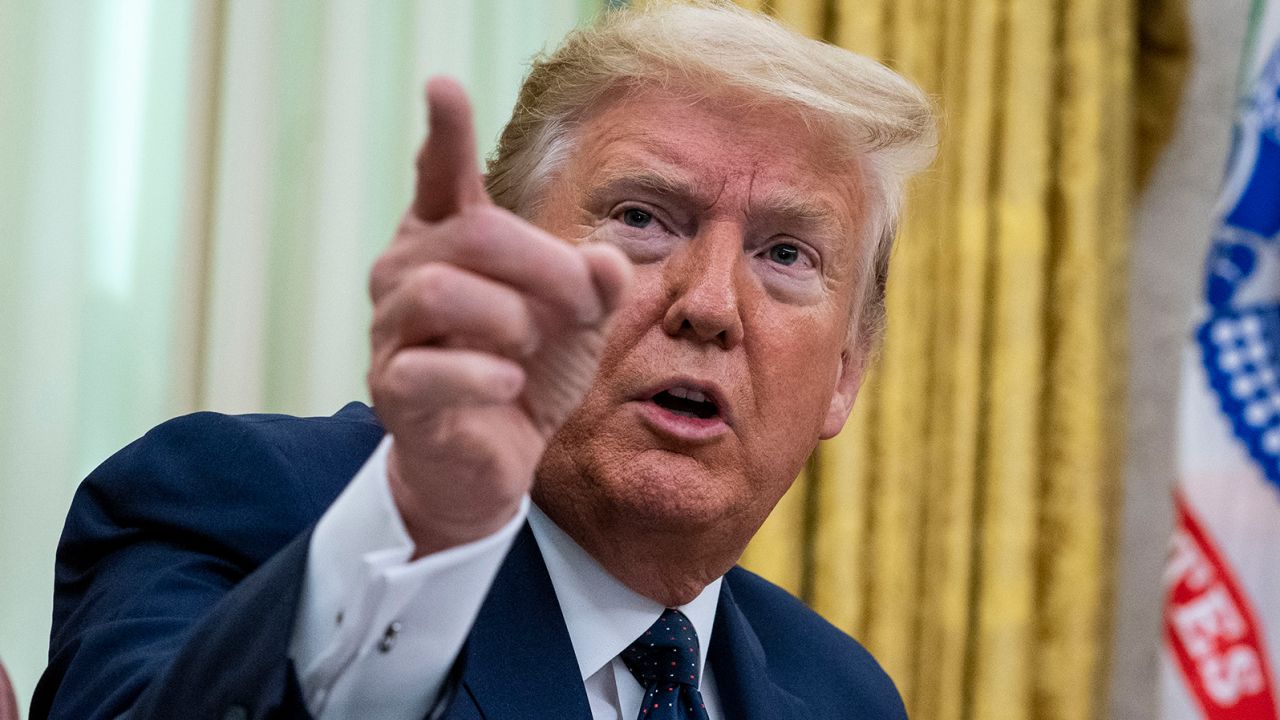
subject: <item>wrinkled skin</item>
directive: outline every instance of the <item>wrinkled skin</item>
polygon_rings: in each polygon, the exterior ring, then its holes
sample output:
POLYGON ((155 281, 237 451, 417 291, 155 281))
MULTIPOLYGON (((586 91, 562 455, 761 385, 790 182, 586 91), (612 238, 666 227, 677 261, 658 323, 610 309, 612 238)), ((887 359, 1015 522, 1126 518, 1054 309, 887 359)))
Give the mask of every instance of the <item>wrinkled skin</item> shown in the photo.
POLYGON ((746 110, 734 96, 695 100, 647 89, 597 113, 583 124, 575 154, 550 190, 537 223, 557 236, 615 245, 635 262, 635 280, 628 300, 615 317, 597 376, 582 404, 553 439, 540 467, 534 496, 540 507, 625 583, 669 605, 686 602, 735 563, 743 548, 796 476, 819 439, 835 435, 846 420, 861 380, 864 350, 852 344, 851 319, 858 314, 867 249, 858 239, 867 233, 857 169, 831 162, 822 140, 792 111, 758 104, 746 110), (669 377, 709 383, 723 391, 731 417, 726 431, 711 439, 677 437, 648 421, 648 390, 668 384, 669 377))

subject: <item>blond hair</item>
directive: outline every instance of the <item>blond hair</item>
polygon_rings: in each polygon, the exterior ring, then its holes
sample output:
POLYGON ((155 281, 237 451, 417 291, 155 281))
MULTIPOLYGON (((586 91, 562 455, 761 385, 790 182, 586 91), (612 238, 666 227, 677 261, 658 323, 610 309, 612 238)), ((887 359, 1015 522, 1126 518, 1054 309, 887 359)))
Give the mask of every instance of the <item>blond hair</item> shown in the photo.
POLYGON ((778 102, 795 109, 838 140, 837 153, 861 166, 867 193, 869 224, 865 240, 875 244, 864 269, 864 295, 856 339, 875 344, 883 324, 885 282, 906 179, 932 162, 937 130, 930 101, 918 87, 874 60, 798 34, 767 17, 719 0, 659 0, 636 7, 605 12, 594 24, 574 31, 554 53, 535 58, 523 85, 513 114, 488 165, 487 186, 496 203, 528 218, 536 212, 543 188, 567 158, 573 144, 572 131, 585 114, 625 89, 649 86, 697 92, 702 89, 737 91, 764 101, 778 102))

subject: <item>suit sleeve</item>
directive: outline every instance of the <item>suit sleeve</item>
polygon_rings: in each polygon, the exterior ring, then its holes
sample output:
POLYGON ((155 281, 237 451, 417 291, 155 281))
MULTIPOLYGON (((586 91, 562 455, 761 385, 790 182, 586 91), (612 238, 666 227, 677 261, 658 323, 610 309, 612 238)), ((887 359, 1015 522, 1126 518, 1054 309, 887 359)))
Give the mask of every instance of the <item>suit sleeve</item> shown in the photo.
POLYGON ((511 521, 490 536, 411 561, 414 547, 395 506, 387 481, 386 458, 393 439, 388 435, 319 522, 310 539, 306 573, 289 654, 296 666, 307 709, 320 720, 365 717, 405 720, 421 720, 437 702, 445 681, 461 650, 491 584, 527 514, 528 497, 511 521))
POLYGON ((164 424, 109 459, 84 481, 75 496, 58 550, 49 665, 33 696, 31 718, 135 718, 308 718, 287 652, 299 593, 304 577, 311 526, 328 502, 316 494, 323 483, 301 483, 298 474, 320 469, 350 478, 382 434, 374 425, 328 419, 316 425, 293 419, 198 414, 164 424), (313 445, 305 464, 292 463, 278 441, 280 423, 293 423, 287 437, 313 445))

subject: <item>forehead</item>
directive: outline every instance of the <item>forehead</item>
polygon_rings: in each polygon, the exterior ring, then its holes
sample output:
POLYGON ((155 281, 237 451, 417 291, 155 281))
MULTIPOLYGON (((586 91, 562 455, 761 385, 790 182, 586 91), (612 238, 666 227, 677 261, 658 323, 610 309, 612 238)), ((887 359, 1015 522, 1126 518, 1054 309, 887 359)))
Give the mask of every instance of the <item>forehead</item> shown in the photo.
POLYGON ((729 93, 696 97, 655 88, 644 88, 623 95, 587 116, 579 126, 576 151, 570 165, 580 187, 587 188, 626 181, 659 192, 694 194, 707 200, 735 200, 760 204, 803 215, 817 213, 840 216, 842 222, 853 223, 860 214, 863 197, 861 173, 856 162, 833 150, 834 138, 817 123, 793 108, 729 93))

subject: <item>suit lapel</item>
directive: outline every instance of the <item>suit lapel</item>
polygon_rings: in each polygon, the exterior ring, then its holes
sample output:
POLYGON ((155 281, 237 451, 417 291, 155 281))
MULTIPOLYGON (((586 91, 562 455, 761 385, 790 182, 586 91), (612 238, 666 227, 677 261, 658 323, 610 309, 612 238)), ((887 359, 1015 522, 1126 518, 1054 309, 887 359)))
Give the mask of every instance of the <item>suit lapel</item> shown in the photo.
MULTIPOLYGON (((444 717, 450 720, 526 720, 530 718, 555 718, 559 720, 589 720, 591 714, 574 653, 555 593, 533 534, 527 524, 517 537, 479 613, 464 650, 461 685, 444 717)), ((735 602, 728 577, 722 586, 707 660, 713 667, 724 716, 736 720, 805 720, 810 715, 803 701, 776 684, 769 673, 765 653, 751 624, 735 602)))
POLYGON ((530 528, 526 525, 517 537, 479 613, 465 648, 461 687, 446 718, 475 717, 466 706, 473 704, 485 720, 523 720, 529 718, 590 719, 590 710, 573 649, 547 570, 530 528))
POLYGON ((734 600, 727 575, 721 591, 707 662, 712 666, 724 716, 738 720, 802 720, 811 716, 802 701, 775 683, 769 673, 764 650, 746 617, 734 600))

